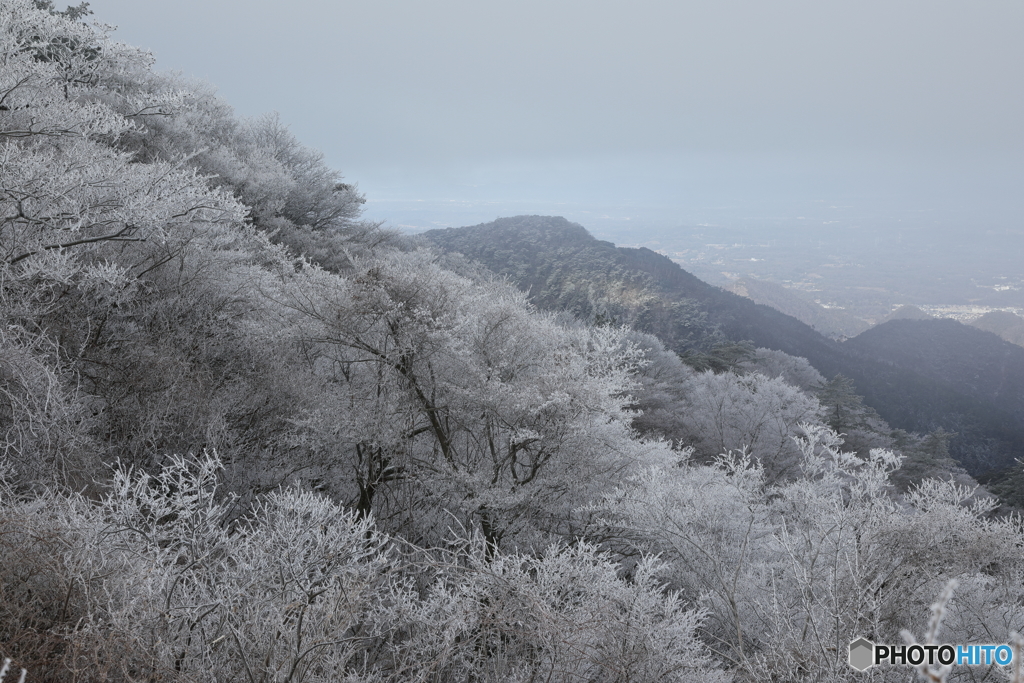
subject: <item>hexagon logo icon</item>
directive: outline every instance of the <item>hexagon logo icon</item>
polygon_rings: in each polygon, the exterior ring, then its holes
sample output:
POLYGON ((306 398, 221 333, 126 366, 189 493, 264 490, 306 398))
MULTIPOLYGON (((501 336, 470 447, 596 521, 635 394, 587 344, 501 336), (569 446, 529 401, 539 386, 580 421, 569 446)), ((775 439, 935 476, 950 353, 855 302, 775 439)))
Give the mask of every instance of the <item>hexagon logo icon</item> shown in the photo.
POLYGON ((873 665, 873 654, 874 644, 866 639, 862 637, 850 643, 849 648, 849 663, 851 667, 859 671, 864 671, 873 665))

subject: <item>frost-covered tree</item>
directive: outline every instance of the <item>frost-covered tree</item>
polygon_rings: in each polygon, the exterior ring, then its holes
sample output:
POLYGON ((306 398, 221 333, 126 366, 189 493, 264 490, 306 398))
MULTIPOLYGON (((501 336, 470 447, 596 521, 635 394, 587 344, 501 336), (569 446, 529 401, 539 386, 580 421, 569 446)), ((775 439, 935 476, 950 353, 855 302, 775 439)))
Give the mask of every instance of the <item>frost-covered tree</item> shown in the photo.
POLYGON ((257 680, 268 681, 496 681, 542 679, 556 681, 725 681, 694 634, 703 614, 662 590, 655 560, 643 560, 630 581, 620 578, 617 565, 591 545, 551 546, 540 556, 505 555, 472 538, 442 553, 423 552, 376 532, 372 523, 318 495, 289 488, 266 496, 240 517, 231 512, 234 501, 217 496, 219 461, 213 456, 174 459, 154 476, 135 470, 118 469, 107 493, 99 501, 49 491, 34 499, 20 500, 0 481, 0 546, 6 560, 0 568, 0 629, 6 650, 37 677, 74 681, 155 679, 189 681, 257 680))
POLYGON ((695 454, 706 462, 727 451, 747 451, 762 464, 769 482, 792 477, 799 473, 800 452, 793 439, 799 432, 801 424, 818 422, 822 412, 818 401, 778 378, 771 379, 758 373, 741 376, 731 372, 716 374, 708 371, 691 377, 686 388, 686 411, 683 416, 695 454))
POLYGON ((309 414, 309 437, 332 446, 340 471, 353 471, 360 507, 396 524, 412 525, 417 534, 435 534, 449 527, 451 513, 468 526, 478 525, 491 544, 541 530, 568 530, 573 508, 632 466, 644 446, 632 440, 626 404, 639 351, 620 340, 621 332, 607 328, 567 328, 533 310, 520 292, 502 282, 475 282, 440 269, 427 251, 362 261, 343 279, 324 272, 318 289, 294 291, 293 307, 317 323, 309 338, 317 367, 332 378, 320 409, 309 414), (391 492, 377 500, 382 488, 391 492), (387 495, 402 496, 388 503, 387 495))
POLYGON ((401 646, 400 661, 411 680, 447 680, 654 681, 727 681, 728 675, 714 667, 705 647, 693 635, 704 614, 687 606, 678 594, 663 592, 658 574, 659 564, 651 558, 642 559, 627 582, 619 576, 619 567, 592 545, 580 543, 570 547, 550 546, 541 558, 516 555, 491 556, 480 548, 435 567, 436 577, 427 594, 411 613, 412 637, 401 646), (451 571, 455 561, 465 564, 465 569, 451 571), (433 664, 428 673, 422 670, 427 662, 433 664))
POLYGON ((625 340, 635 345, 644 355, 635 375, 636 385, 632 391, 635 400, 634 406, 639 412, 633 419, 633 426, 644 435, 666 439, 674 443, 682 442, 690 435, 686 425, 687 403, 687 393, 690 381, 695 373, 693 369, 686 365, 675 352, 668 350, 658 338, 649 334, 632 331, 626 334, 625 340))
POLYGON ((0 442, 24 481, 60 481, 80 488, 105 475, 101 461, 116 458, 153 467, 167 453, 217 448, 244 486, 274 486, 292 473, 316 470, 294 440, 294 420, 317 390, 317 379, 305 364, 295 322, 275 304, 275 289, 287 281, 308 279, 302 262, 269 240, 280 217, 296 229, 327 236, 319 248, 337 247, 338 261, 347 263, 348 253, 370 248, 375 238, 357 224, 360 196, 325 166, 320 155, 299 145, 275 119, 240 122, 204 88, 152 73, 152 56, 111 40, 106 30, 22 0, 0 6, 0 284, 0 311, 6 323, 0 338, 0 442), (229 155, 232 171, 216 182, 205 173, 221 169, 198 162, 229 155))
MULTIPOLYGON (((841 440, 833 431, 810 427, 801 442, 803 477, 775 486, 766 485, 761 467, 750 458, 724 457, 714 467, 664 461, 605 499, 606 522, 625 540, 648 552, 658 552, 669 567, 664 577, 710 613, 702 634, 721 659, 745 675, 782 680, 856 680, 857 674, 846 664, 846 646, 861 635, 877 642, 899 642, 903 628, 921 632, 928 605, 951 578, 970 587, 950 604, 947 642, 966 642, 983 637, 1003 642, 1021 628, 1019 611, 1009 607, 1020 593, 1019 574, 1022 532, 1019 519, 991 519, 992 503, 953 481, 927 480, 902 499, 888 481, 901 460, 891 452, 875 449, 866 459, 841 450, 841 440)), ((904 680, 905 671, 876 671, 885 680, 904 680)))
POLYGON ((756 372, 770 378, 780 378, 787 383, 805 392, 811 393, 817 390, 825 381, 824 377, 804 358, 792 356, 781 351, 764 348, 757 348, 749 359, 740 364, 740 368, 745 372, 756 372))
MULTIPOLYGON (((148 59, 141 51, 112 42, 104 31, 59 14, 37 9, 29 1, 13 0, 0 6, 0 310, 5 320, 0 357, 4 358, 5 450, 27 480, 54 478, 83 485, 96 473, 95 432, 101 432, 108 405, 87 395, 91 378, 101 378, 105 367, 91 359, 86 377, 83 362, 121 320, 129 325, 140 299, 152 293, 153 274, 173 263, 181 269, 191 253, 229 251, 248 238, 239 230, 245 209, 228 194, 212 188, 192 170, 167 162, 140 164, 110 144, 134 128, 133 123, 106 104, 110 83, 147 67, 148 59)), ((115 343, 123 353, 130 345, 131 333, 121 327, 115 343)), ((147 97, 131 95, 124 100, 142 108, 147 97)))

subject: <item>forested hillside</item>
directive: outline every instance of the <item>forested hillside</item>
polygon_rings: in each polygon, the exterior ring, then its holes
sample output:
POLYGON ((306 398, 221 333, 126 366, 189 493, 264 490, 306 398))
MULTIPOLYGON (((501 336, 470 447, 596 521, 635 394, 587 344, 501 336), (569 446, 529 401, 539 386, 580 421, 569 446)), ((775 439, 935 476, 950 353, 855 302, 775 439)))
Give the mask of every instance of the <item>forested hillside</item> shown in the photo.
MULTIPOLYGON (((987 413, 988 431, 995 432, 1003 425, 1024 423, 1024 349, 1000 339, 995 335, 949 319, 897 319, 875 327, 848 341, 846 345, 858 354, 880 360, 895 367, 908 369, 925 377, 956 387, 957 393, 972 400, 978 406, 972 408, 967 400, 960 399, 964 415, 969 410, 978 411, 977 422, 943 425, 946 429, 977 429, 987 413)), ((894 405, 888 412, 927 410, 917 398, 908 393, 903 396, 902 407, 894 405)), ((1015 453, 1024 452, 1024 442, 1015 453)))
MULTIPOLYGON (((736 343, 744 341, 806 359, 829 380, 840 374, 853 381, 853 390, 892 427, 925 434, 941 429, 950 434, 949 451, 973 475, 997 471, 1012 465, 1024 450, 1024 417, 990 391, 975 392, 964 384, 964 375, 982 367, 993 378, 1003 371, 1002 351, 990 349, 996 338, 973 339, 974 354, 932 353, 929 349, 956 345, 955 335, 971 332, 963 325, 933 327, 914 339, 889 339, 877 346, 866 342, 894 323, 881 326, 843 343, 829 339, 799 321, 776 310, 702 282, 665 257, 647 249, 620 248, 593 238, 582 227, 556 217, 522 216, 471 227, 426 232, 424 238, 446 250, 461 253, 512 279, 541 308, 565 310, 590 321, 618 320, 655 335, 697 367, 724 369, 735 363, 736 343), (918 351, 933 361, 927 370, 915 360, 918 351)), ((848 432, 856 425, 835 424, 841 431, 848 432)))
MULTIPOLYGON (((842 349, 779 314, 709 287, 645 250, 576 249, 590 239, 582 228, 562 225, 564 249, 540 228, 523 244, 494 240, 520 268, 530 294, 461 257, 439 253, 359 218, 363 196, 273 116, 243 120, 206 85, 153 71, 151 55, 111 39, 108 27, 89 24, 85 6, 58 12, 48 1, 0 0, 0 597, 0 652, 35 681, 225 681, 310 682, 863 680, 846 662, 847 645, 857 636, 896 644, 905 628, 925 638, 931 603, 958 580, 943 620, 944 640, 1005 642, 1024 628, 1024 530, 948 461, 943 435, 885 434, 842 377, 827 382, 805 359, 776 350, 784 339, 823 358, 844 358, 842 349)), ((908 669, 875 669, 872 680, 907 680, 908 669)))
POLYGON ((749 340, 758 346, 781 349, 792 355, 813 359, 822 372, 834 375, 838 346, 805 325, 777 311, 707 284, 678 267, 669 259, 647 249, 619 248, 591 237, 584 228, 558 217, 522 216, 473 227, 428 231, 423 237, 447 250, 462 253, 516 282, 542 308, 560 308, 587 320, 625 322, 655 334, 678 353, 694 355, 707 352, 729 340, 749 340))

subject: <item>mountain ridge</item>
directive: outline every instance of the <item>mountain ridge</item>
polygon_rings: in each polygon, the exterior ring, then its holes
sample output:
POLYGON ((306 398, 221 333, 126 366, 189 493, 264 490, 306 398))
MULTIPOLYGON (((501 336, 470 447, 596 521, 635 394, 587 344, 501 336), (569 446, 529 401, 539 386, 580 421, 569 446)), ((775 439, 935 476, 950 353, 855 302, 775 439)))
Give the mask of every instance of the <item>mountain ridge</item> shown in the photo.
MULTIPOLYGON (((910 322, 928 322, 899 320, 881 324, 845 342, 833 341, 792 316, 700 280, 667 257, 646 248, 619 247, 595 238, 582 226, 560 217, 519 215, 473 226, 423 232, 420 238, 445 252, 458 252, 513 280, 539 308, 567 311, 585 320, 625 323, 660 337, 668 347, 681 354, 706 351, 717 343, 749 341, 758 346, 805 358, 827 378, 841 374, 852 379, 859 394, 893 427, 925 434, 939 428, 959 434, 950 443, 951 454, 973 474, 1005 469, 1024 449, 1024 411, 1009 410, 997 403, 998 396, 965 391, 935 372, 916 367, 903 356, 888 354, 860 337, 871 332, 910 322)), ((929 334, 916 331, 913 343, 927 347, 929 334)))

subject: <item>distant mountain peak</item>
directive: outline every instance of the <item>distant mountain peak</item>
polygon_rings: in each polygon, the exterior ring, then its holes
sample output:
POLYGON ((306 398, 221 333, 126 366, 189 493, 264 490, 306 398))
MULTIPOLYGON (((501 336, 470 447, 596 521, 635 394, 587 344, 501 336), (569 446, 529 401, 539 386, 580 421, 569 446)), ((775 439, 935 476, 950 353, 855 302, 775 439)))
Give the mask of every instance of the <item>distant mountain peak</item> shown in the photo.
POLYGON ((456 232, 477 237, 482 233, 503 233, 532 241, 546 243, 551 241, 589 243, 597 240, 582 225, 572 222, 561 216, 529 215, 521 215, 509 217, 500 217, 491 222, 472 226, 429 231, 425 234, 448 233, 456 232))

